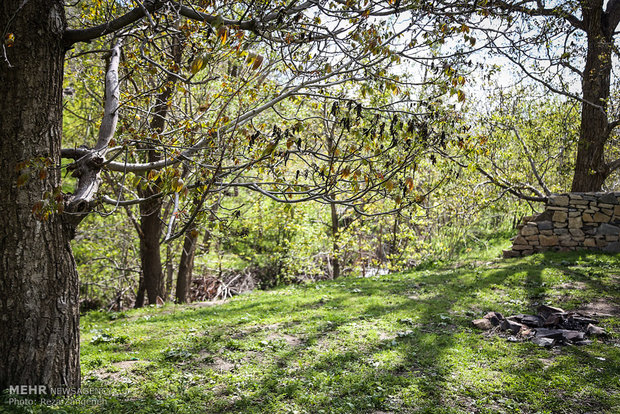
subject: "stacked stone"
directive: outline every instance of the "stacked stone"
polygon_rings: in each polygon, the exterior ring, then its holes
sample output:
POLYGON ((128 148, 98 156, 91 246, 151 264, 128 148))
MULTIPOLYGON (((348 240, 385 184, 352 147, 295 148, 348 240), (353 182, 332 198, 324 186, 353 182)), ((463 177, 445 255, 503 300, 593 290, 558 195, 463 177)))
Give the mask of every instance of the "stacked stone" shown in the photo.
POLYGON ((544 212, 536 216, 525 217, 519 229, 519 233, 513 240, 512 248, 504 251, 504 257, 516 257, 529 255, 538 252, 550 250, 561 251, 588 249, 616 253, 620 253, 620 192, 612 193, 573 193, 554 195, 550 196, 544 212))

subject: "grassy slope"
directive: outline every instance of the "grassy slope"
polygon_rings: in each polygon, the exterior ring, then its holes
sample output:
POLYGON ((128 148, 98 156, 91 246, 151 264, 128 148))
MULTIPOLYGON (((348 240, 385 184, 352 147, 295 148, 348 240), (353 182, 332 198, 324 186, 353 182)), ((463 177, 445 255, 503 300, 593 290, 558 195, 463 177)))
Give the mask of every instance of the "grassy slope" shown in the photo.
POLYGON ((82 319, 82 359, 83 387, 129 394, 121 398, 105 397, 106 404, 76 408, 69 406, 55 407, 70 412, 117 413, 393 413, 426 412, 435 413, 502 412, 551 413, 620 412, 620 317, 604 318, 600 324, 612 333, 610 338, 588 346, 545 349, 530 343, 515 343, 496 336, 485 335, 471 326, 471 320, 493 310, 508 314, 531 312, 539 302, 574 309, 592 302, 620 305, 620 257, 587 254, 546 254, 515 260, 476 262, 366 279, 344 279, 309 285, 291 286, 237 297, 227 303, 214 306, 168 306, 115 314, 91 313, 82 319))

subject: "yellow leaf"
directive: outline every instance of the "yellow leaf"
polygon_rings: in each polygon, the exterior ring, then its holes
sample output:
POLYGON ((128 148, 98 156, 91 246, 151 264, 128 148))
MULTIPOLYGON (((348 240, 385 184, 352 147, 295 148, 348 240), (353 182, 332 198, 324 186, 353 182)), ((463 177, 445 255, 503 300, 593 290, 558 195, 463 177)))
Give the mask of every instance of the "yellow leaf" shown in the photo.
POLYGON ((252 66, 253 70, 254 70, 258 69, 261 65, 264 59, 262 55, 258 55, 254 61, 253 68, 252 66))
POLYGON ((203 68, 205 61, 203 57, 197 57, 197 58, 193 60, 190 66, 190 70, 192 74, 196 74, 197 73, 203 68))

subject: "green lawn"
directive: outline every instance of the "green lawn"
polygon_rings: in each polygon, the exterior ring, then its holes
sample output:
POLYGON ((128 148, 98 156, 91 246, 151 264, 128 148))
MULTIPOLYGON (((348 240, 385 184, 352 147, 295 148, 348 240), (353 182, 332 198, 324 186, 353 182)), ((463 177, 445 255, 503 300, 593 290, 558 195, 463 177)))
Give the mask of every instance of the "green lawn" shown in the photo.
POLYGON ((103 390, 108 395, 95 397, 101 403, 82 397, 80 406, 33 407, 22 412, 163 413, 526 413, 620 413, 620 257, 589 254, 548 254, 508 260, 471 261, 407 273, 369 278, 349 278, 313 284, 286 287, 239 296, 223 304, 170 305, 120 313, 93 312, 82 318, 82 372, 84 389, 103 390), (540 302, 570 310, 588 308, 616 315, 599 319, 610 335, 585 347, 570 346, 546 349, 528 342, 514 342, 476 330, 470 322, 492 310, 508 314, 533 312, 540 302))

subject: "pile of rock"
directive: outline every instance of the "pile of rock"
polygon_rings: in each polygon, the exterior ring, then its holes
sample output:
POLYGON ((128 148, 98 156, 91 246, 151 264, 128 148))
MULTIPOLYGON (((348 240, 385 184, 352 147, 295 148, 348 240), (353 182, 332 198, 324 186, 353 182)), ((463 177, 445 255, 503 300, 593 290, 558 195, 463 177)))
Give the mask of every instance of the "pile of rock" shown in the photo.
POLYGON ((495 330, 513 335, 513 338, 530 339, 535 343, 541 346, 548 346, 572 344, 577 345, 586 345, 592 342, 588 337, 605 335, 605 330, 597 325, 598 321, 575 312, 566 312, 560 308, 544 305, 537 308, 538 315, 528 315, 520 314, 504 318, 500 312, 490 312, 482 318, 473 321, 474 326, 484 330, 495 330))
POLYGON ((564 251, 582 249, 600 250, 612 253, 620 253, 620 192, 612 193, 570 193, 550 196, 544 212, 536 216, 525 217, 519 228, 519 233, 513 240, 513 248, 503 251, 504 257, 516 257, 529 255, 540 251, 553 250, 564 251))

